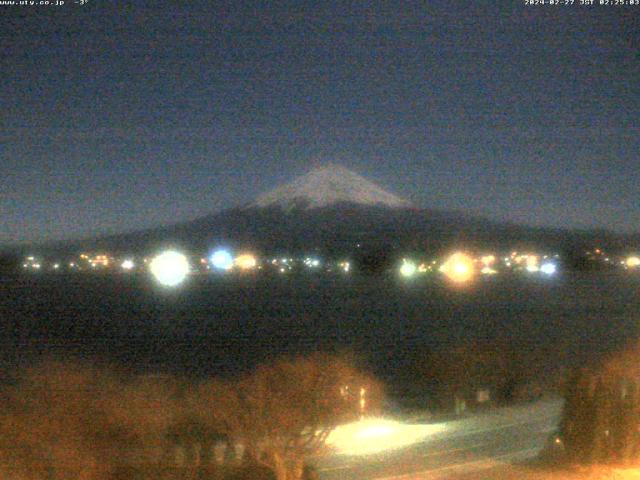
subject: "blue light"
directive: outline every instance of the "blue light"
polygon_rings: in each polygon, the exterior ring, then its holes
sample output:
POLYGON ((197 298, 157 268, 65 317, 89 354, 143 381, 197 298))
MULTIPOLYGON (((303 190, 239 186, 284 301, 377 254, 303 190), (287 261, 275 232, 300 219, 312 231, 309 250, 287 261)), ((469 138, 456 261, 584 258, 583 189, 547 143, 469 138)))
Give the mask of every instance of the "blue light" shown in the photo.
POLYGON ((233 257, 229 251, 222 249, 216 251, 211 255, 210 259, 211 263, 216 269, 221 270, 230 270, 233 266, 233 257))
POLYGON ((541 265, 540 270, 543 273, 547 275, 554 275, 557 271, 557 266, 553 263, 548 262, 541 265))

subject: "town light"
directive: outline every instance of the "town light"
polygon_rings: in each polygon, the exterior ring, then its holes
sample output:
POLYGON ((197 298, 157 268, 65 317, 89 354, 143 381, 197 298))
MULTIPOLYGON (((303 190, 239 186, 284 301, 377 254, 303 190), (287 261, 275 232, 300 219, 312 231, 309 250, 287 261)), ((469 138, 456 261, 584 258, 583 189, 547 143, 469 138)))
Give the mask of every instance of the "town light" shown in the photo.
POLYGON ((251 254, 243 254, 235 258, 235 265, 242 270, 246 270, 251 269, 256 267, 257 263, 256 257, 251 254))
POLYGON ((348 273, 350 270, 350 262, 346 261, 342 263, 341 266, 343 268, 344 272, 348 273))
POLYGON ((121 265, 121 268, 126 271, 129 271, 133 269, 135 265, 132 259, 127 259, 123 261, 121 265))
POLYGON ((179 284, 183 282, 189 272, 190 267, 187 258, 182 254, 172 250, 168 250, 156 256, 150 263, 150 271, 158 282, 163 285, 171 287, 179 284))
POLYGON ((416 272, 417 268, 415 264, 415 263, 409 261, 403 260, 403 262, 400 268, 400 272, 403 277, 409 277, 413 276, 416 272))
POLYGON ((446 275, 449 280, 458 283, 463 283, 472 279, 475 273, 475 269, 473 259, 468 255, 461 252, 457 252, 450 256, 444 264, 440 267, 440 271, 446 275))
POLYGON ((539 265, 539 260, 537 256, 535 255, 529 255, 525 257, 526 259, 526 270, 529 272, 537 272, 540 270, 539 265))
POLYGON ((493 255, 486 255, 480 258, 481 262, 485 267, 490 267, 495 263, 496 259, 497 258, 493 255))
POLYGON ((318 259, 307 257, 306 259, 305 257, 304 264, 311 268, 320 266, 320 262, 318 259))
POLYGON ((210 261, 215 269, 229 271, 233 266, 233 258, 230 252, 223 249, 216 250, 211 256, 210 261))
POLYGON ((631 268, 635 268, 639 266, 640 266, 640 258, 636 256, 631 256, 626 259, 626 263, 627 267, 631 268))
POLYGON ((557 268, 556 264, 549 262, 545 262, 547 263, 543 263, 540 267, 540 272, 541 272, 547 275, 553 275, 557 272, 557 268))

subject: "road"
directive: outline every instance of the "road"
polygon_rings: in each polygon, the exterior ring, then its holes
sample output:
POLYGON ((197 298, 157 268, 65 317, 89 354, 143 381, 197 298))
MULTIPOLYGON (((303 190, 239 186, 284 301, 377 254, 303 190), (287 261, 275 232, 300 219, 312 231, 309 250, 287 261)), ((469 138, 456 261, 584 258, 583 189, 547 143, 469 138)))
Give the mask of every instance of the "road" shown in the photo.
POLYGON ((558 399, 546 399, 531 404, 503 408, 461 419, 440 423, 407 424, 403 423, 381 427, 368 427, 334 442, 339 451, 316 462, 323 480, 407 480, 455 478, 464 473, 486 470, 497 472, 513 463, 535 457, 557 428, 563 403, 558 399), (359 446, 363 448, 363 452, 358 451, 359 446))

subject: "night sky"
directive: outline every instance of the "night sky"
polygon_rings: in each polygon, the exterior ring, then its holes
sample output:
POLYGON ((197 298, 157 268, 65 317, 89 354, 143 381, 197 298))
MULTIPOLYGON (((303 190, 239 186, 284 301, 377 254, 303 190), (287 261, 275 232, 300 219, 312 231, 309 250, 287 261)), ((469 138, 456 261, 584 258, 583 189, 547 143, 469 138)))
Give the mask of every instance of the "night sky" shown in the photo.
POLYGON ((0 244, 52 240, 168 224, 241 204, 322 162, 338 162, 420 206, 476 212, 494 219, 537 225, 606 228, 622 232, 640 231, 640 6, 542 6, 525 6, 524 0, 480 2, 392 2, 290 2, 160 2, 91 0, 83 6, 69 4, 62 7, 0 6, 0 244))

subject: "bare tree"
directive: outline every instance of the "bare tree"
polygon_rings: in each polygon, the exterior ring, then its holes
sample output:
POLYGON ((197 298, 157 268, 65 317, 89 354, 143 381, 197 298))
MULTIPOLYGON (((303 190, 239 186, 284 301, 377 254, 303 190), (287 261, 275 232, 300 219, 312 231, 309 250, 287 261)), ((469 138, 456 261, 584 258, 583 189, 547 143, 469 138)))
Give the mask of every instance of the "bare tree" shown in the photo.
POLYGON ((67 363, 47 363, 23 372, 13 386, 5 388, 0 399, 0 475, 21 480, 39 479, 56 480, 100 480, 140 477, 146 469, 152 472, 161 466, 159 457, 145 454, 151 449, 168 451, 168 434, 183 422, 203 427, 206 432, 218 432, 236 445, 243 445, 249 458, 273 471, 279 480, 296 480, 301 477, 306 459, 322 450, 328 435, 336 426, 375 409, 381 397, 381 389, 375 381, 361 372, 347 358, 319 354, 308 357, 282 361, 260 367, 253 373, 231 382, 212 380, 194 389, 180 388, 171 377, 138 377, 116 374, 111 370, 67 363))
POLYGON ((119 469, 146 447, 162 442, 166 428, 172 420, 175 407, 172 403, 169 384, 148 379, 126 379, 102 369, 71 364, 49 362, 26 371, 15 385, 5 391, 0 409, 0 473, 7 473, 17 479, 59 479, 100 480, 114 477, 119 469))
POLYGON ((323 451, 328 434, 338 425, 358 417, 365 410, 375 409, 381 397, 381 388, 374 380, 357 369, 345 358, 321 354, 316 354, 308 357, 284 360, 260 367, 254 372, 235 382, 211 382, 203 386, 198 396, 209 404, 210 420, 222 427, 232 441, 241 443, 254 461, 272 469, 278 480, 296 480, 302 477, 305 459, 323 451))

